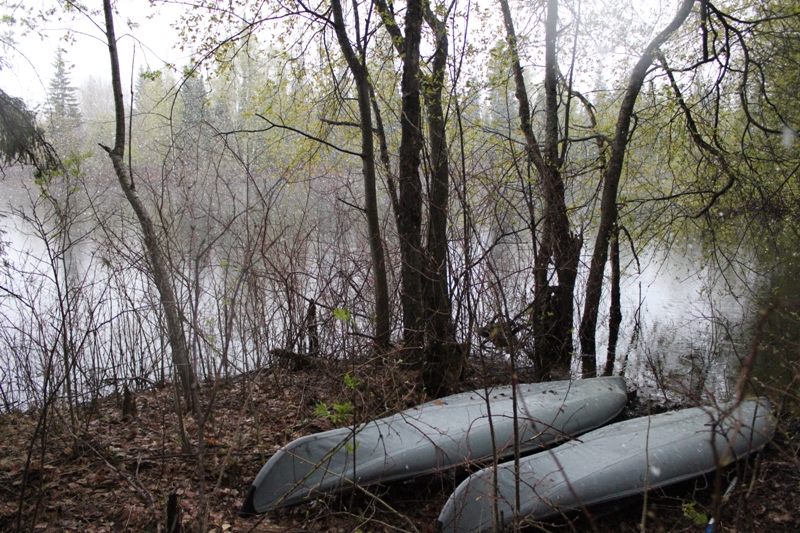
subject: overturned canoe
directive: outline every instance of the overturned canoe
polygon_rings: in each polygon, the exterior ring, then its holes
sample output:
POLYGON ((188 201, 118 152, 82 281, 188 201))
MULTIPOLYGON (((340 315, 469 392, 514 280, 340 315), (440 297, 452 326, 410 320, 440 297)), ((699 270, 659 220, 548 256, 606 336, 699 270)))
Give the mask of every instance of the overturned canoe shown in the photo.
MULTIPOLYGON (((489 389, 488 399, 484 391, 462 393, 421 405, 392 416, 353 427, 342 428, 303 437, 282 447, 263 467, 250 488, 242 509, 243 514, 263 513, 276 508, 301 502, 320 494, 340 490, 357 484, 362 485, 391 481, 437 471, 491 457, 494 449, 492 434, 499 454, 508 453, 514 439, 512 386, 489 389)), ((519 385, 518 390, 518 414, 521 449, 529 451, 601 426, 619 414, 627 400, 626 383, 621 377, 611 377, 519 385)))
MULTIPOLYGON (((587 506, 625 497, 695 477, 712 471, 763 447, 774 434, 774 421, 770 414, 770 403, 765 399, 744 401, 740 406, 717 410, 710 408, 693 408, 620 422, 588 433, 579 439, 522 459, 519 465, 519 516, 530 521, 542 519, 587 506)), ((442 510, 437 523, 437 531, 462 533, 492 531, 494 522, 509 524, 513 521, 516 486, 514 461, 500 464, 496 470, 496 491, 494 469, 490 467, 476 472, 459 485, 442 510)))

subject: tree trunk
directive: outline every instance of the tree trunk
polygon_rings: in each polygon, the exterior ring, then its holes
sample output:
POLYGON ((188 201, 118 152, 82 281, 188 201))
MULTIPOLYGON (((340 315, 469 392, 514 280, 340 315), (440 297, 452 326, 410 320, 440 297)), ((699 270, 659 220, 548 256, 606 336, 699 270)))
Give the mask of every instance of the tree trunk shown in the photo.
POLYGON ((632 71, 619 112, 614 136, 611 142, 610 156, 604 177, 603 190, 601 200, 601 214, 587 281, 583 316, 580 329, 581 350, 584 360, 596 357, 596 332, 597 318, 609 243, 613 229, 617 222, 617 194, 626 151, 635 104, 647 73, 656 56, 658 48, 685 22, 696 0, 684 0, 670 24, 650 42, 632 71))
POLYGON ((428 24, 435 31, 437 44, 432 63, 432 74, 425 92, 430 146, 431 174, 429 197, 429 213, 427 247, 426 290, 427 308, 430 315, 428 322, 428 337, 436 342, 450 342, 452 338, 451 306, 447 281, 447 227, 449 207, 449 166, 446 135, 446 123, 442 101, 443 86, 448 48, 446 27, 443 22, 436 19, 432 12, 427 11, 428 24))
POLYGON ((520 125, 525 137, 528 159, 538 172, 544 205, 541 241, 538 247, 534 268, 535 292, 533 306, 535 345, 535 364, 540 379, 548 379, 556 374, 568 371, 573 350, 572 332, 574 311, 573 297, 582 240, 571 233, 565 200, 565 188, 561 169, 563 161, 559 155, 559 137, 556 45, 558 14, 558 0, 549 0, 546 20, 545 81, 545 142, 542 150, 532 130, 530 107, 522 69, 518 54, 517 41, 508 1, 500 0, 509 47, 512 55, 512 69, 519 108, 520 125), (549 274, 551 266, 555 269, 558 285, 551 285, 549 274))
POLYGON ((619 226, 615 224, 610 247, 610 262, 611 266, 610 295, 611 298, 609 316, 609 334, 606 363, 603 373, 604 376, 612 376, 616 355, 616 350, 620 326, 622 320, 620 284, 621 280, 619 249, 619 226))
POLYGON ((190 363, 186 338, 183 330, 180 310, 177 303, 165 262, 152 221, 134 187, 129 168, 124 161, 125 131, 125 113, 115 33, 113 23, 113 14, 110 0, 103 0, 106 29, 106 36, 109 49, 115 110, 115 140, 113 149, 101 145, 109 155, 119 182, 140 223, 144 237, 145 248, 153 270, 153 277, 160 294, 160 299, 167 323, 170 345, 174 364, 182 385, 183 391, 193 409, 197 425, 197 443, 196 453, 197 491, 198 495, 196 519, 197 531, 205 531, 207 517, 204 452, 205 440, 204 434, 205 414, 200 398, 194 370, 190 363))
POLYGON ((464 348, 454 349, 455 338, 447 276, 448 272, 448 255, 447 228, 449 209, 449 165, 446 132, 446 119, 442 102, 442 97, 448 48, 447 26, 426 5, 425 20, 436 36, 436 45, 431 66, 432 73, 426 84, 424 95, 427 113, 430 161, 431 171, 428 200, 429 211, 424 290, 426 311, 427 373, 426 388, 435 395, 449 389, 451 385, 447 380, 458 380, 460 372, 454 367, 463 366, 464 348))
POLYGON ((385 353, 389 347, 391 331, 391 321, 389 301, 389 293, 384 252, 377 203, 375 157, 371 104, 371 89, 364 58, 358 59, 347 35, 340 0, 331 0, 336 36, 343 54, 354 79, 357 93, 360 121, 362 170, 364 178, 365 204, 374 280, 376 326, 375 343, 379 353, 385 353))
POLYGON ((403 309, 404 341, 405 347, 409 352, 407 359, 418 363, 421 359, 421 350, 424 340, 424 307, 422 297, 423 254, 421 247, 422 203, 421 179, 419 175, 420 155, 422 143, 420 88, 420 46, 423 11, 421 0, 409 0, 406 10, 402 83, 401 140, 399 151, 399 172, 398 179, 399 193, 397 217, 401 256, 401 275, 402 283, 401 300, 403 309))
POLYGON ((556 41, 558 33, 558 0, 548 0, 548 7, 546 24, 545 77, 545 171, 542 177, 542 186, 545 203, 544 237, 548 242, 546 247, 550 252, 559 285, 551 291, 552 333, 546 343, 548 349, 545 354, 550 359, 550 368, 541 369, 552 376, 553 371, 567 371, 573 354, 573 326, 574 310, 573 297, 582 240, 571 233, 565 198, 565 187, 561 170, 563 161, 559 154, 559 107, 558 103, 556 41))
POLYGON ((152 220, 134 187, 129 170, 124 161, 125 139, 125 114, 117 49, 110 0, 104 0, 104 7, 106 23, 106 34, 110 56, 115 110, 115 140, 113 149, 100 145, 109 155, 122 190, 136 215, 142 230, 145 247, 152 271, 153 278, 158 290, 167 325, 169 340, 173 362, 186 398, 191 402, 191 390, 193 383, 193 370, 190 364, 187 345, 179 309, 165 261, 152 220))
POLYGON ((397 52, 403 60, 401 138, 399 176, 399 194, 392 197, 400 240, 403 284, 401 297, 404 316, 404 341, 411 360, 422 362, 420 349, 425 345, 424 363, 427 367, 423 373, 426 388, 435 395, 441 390, 444 378, 455 373, 450 364, 459 365, 462 359, 451 354, 463 352, 463 347, 455 345, 451 303, 447 281, 447 227, 449 208, 449 166, 446 136, 446 124, 442 100, 448 45, 446 23, 438 19, 428 3, 414 2, 407 6, 404 36, 395 19, 393 11, 384 0, 376 0, 375 5, 397 52), (432 74, 426 82, 422 96, 426 105, 429 135, 429 148, 431 173, 428 194, 428 225, 427 242, 423 253, 421 241, 422 209, 421 183, 419 175, 420 153, 423 142, 420 97, 420 52, 421 27, 423 19, 435 33, 436 45, 431 66, 432 74))

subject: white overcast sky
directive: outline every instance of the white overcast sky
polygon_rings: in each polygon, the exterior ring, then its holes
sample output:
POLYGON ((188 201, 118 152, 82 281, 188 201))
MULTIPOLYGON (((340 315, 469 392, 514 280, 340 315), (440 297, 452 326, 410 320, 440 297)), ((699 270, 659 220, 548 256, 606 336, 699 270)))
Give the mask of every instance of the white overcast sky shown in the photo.
MULTIPOLYGON (((12 95, 22 97, 32 109, 43 103, 46 97, 46 88, 53 74, 53 64, 58 46, 65 48, 67 64, 73 65, 71 72, 72 85, 79 87, 91 77, 110 81, 108 51, 104 41, 102 12, 94 16, 94 23, 81 14, 65 15, 62 21, 52 20, 40 29, 42 36, 32 33, 24 38, 16 32, 16 50, 6 48, 0 51, 9 65, 0 71, 0 88, 12 95), (74 42, 66 42, 64 38, 70 28, 74 33, 74 42)), ((148 0, 117 0, 115 4, 119 12, 114 22, 119 43, 123 85, 128 86, 133 75, 143 66, 155 70, 161 68, 165 61, 180 67, 189 63, 190 53, 177 50, 178 31, 171 27, 187 9, 186 5, 160 3, 154 9, 148 0), (131 28, 128 21, 137 26, 131 28)), ((652 31, 659 30, 672 15, 677 0, 613 0, 630 6, 630 11, 642 20, 652 21, 652 31)), ((33 5, 41 9, 54 5, 58 0, 21 0, 26 7, 33 5)), ((102 8, 102 0, 88 0, 89 4, 99 12, 102 8)), ((495 4, 494 0, 486 0, 481 3, 484 9, 492 9, 495 4)), ((0 15, 20 15, 0 9, 0 15)), ((471 31, 475 31, 475 22, 471 31)))
MULTIPOLYGON (((103 31, 84 16, 76 14, 73 19, 67 18, 52 21, 41 28, 42 36, 33 34, 23 37, 16 32, 16 50, 6 48, 2 53, 9 65, 0 72, 0 87, 8 93, 23 98, 31 107, 40 104, 45 100, 46 88, 53 73, 53 63, 59 46, 65 48, 67 64, 72 65, 71 78, 74 86, 79 86, 91 76, 110 81, 110 65, 107 46, 103 43, 103 31), (68 27, 74 31, 74 42, 64 41, 68 27)), ((147 0, 120 0, 116 3, 120 14, 115 20, 115 29, 118 36, 123 84, 129 85, 132 67, 135 74, 141 66, 156 69, 161 68, 166 60, 180 66, 189 62, 189 54, 176 49, 177 32, 169 26, 185 8, 166 5, 153 9, 147 0), (132 28, 128 26, 127 20, 139 26, 132 28)), ((43 6, 53 4, 50 0, 35 0, 43 6)), ((102 13, 93 20, 102 27, 102 13)), ((98 0, 90 0, 100 10, 103 4, 98 0)))

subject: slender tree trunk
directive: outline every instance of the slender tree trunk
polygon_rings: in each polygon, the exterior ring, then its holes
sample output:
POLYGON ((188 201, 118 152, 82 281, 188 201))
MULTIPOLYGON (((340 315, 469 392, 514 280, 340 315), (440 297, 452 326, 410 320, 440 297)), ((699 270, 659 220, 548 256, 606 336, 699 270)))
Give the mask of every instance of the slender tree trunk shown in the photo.
MULTIPOLYGON (((502 10, 508 45, 511 53, 512 72, 515 84, 515 96, 517 100, 520 126, 526 141, 526 153, 529 163, 534 166, 540 177, 546 172, 544 165, 544 157, 540 150, 538 141, 532 129, 530 107, 522 68, 518 53, 517 40, 508 0, 499 0, 502 10)), ((546 303, 549 299, 550 289, 548 274, 548 267, 550 260, 549 238, 545 238, 537 245, 536 240, 538 236, 534 233, 534 248, 536 252, 534 263, 534 283, 535 289, 532 316, 535 338, 535 365, 539 377, 543 377, 545 367, 548 366, 545 354, 550 352, 544 346, 544 340, 548 338, 550 333, 545 325, 545 319, 548 315, 546 303)), ((531 227, 538 227, 537 222, 530 220, 531 227)))
POLYGON ((145 247, 152 271, 154 281, 158 290, 167 325, 170 346, 174 366, 179 377, 184 394, 191 402, 193 379, 193 371, 189 361, 188 350, 180 312, 165 261, 152 220, 137 192, 132 181, 129 169, 124 161, 125 141, 125 113, 118 56, 110 0, 104 0, 104 6, 106 26, 106 34, 110 57, 115 111, 115 140, 113 149, 106 146, 100 145, 109 155, 122 190, 136 215, 142 230, 145 247))
POLYGON ((545 78, 545 172, 541 179, 545 202, 545 233, 559 285, 553 288, 551 295, 552 334, 545 344, 548 349, 552 370, 545 368, 545 372, 552 374, 553 370, 566 371, 569 367, 573 352, 574 290, 582 240, 571 233, 565 198, 565 186, 561 170, 564 162, 559 154, 559 106, 558 102, 556 40, 558 33, 558 0, 549 0, 546 23, 545 78))
POLYGON ((428 205, 429 209, 424 289, 426 312, 427 358, 426 388, 436 394, 446 390, 452 385, 446 381, 458 380, 458 367, 463 365, 463 348, 454 346, 455 336, 447 276, 448 272, 448 254, 447 229, 449 210, 450 178, 445 112, 442 99, 448 47, 448 35, 445 23, 437 18, 427 4, 424 13, 427 25, 433 30, 436 37, 436 46, 431 65, 432 73, 427 81, 423 96, 426 103, 431 175, 429 185, 428 205))
POLYGON ((399 192, 397 217, 401 256, 401 276, 402 282, 401 301, 403 309, 404 341, 406 349, 410 351, 408 360, 419 362, 424 341, 424 306, 422 295, 423 252, 421 240, 422 210, 422 187, 419 171, 422 142, 420 89, 420 46, 423 15, 422 0, 409 0, 406 7, 402 82, 401 141, 399 152, 399 171, 398 180, 399 192))
POLYGON ((684 0, 670 24, 649 43, 632 71, 618 115, 614 136, 610 145, 610 155, 604 178, 601 206, 600 221, 593 251, 588 278, 586 284, 586 294, 580 332, 581 351, 584 363, 596 357, 596 325, 609 244, 618 217, 617 197, 635 104, 647 73, 656 56, 658 49, 686 21, 696 0, 684 0))
MULTIPOLYGON (((383 0, 375 0, 376 9, 403 63, 402 83, 401 140, 399 151, 398 192, 395 196, 390 187, 400 243, 401 259, 401 302, 403 310, 404 344, 408 353, 406 359, 416 363, 423 362, 422 355, 426 330, 426 309, 431 307, 431 300, 423 297, 423 290, 429 288, 423 285, 423 276, 430 273, 427 251, 422 249, 422 186, 419 173, 420 157, 423 141, 421 114, 420 51, 421 31, 427 5, 420 0, 412 0, 406 5, 405 36, 396 22, 393 9, 383 0)), ((429 241, 432 235, 438 248, 438 240, 443 238, 446 246, 447 181, 446 143, 443 126, 436 122, 432 127, 440 136, 431 143, 435 179, 440 182, 432 185, 431 195, 435 196, 430 214, 434 228, 429 228, 429 241)), ((437 32, 434 72, 438 67, 443 71, 447 53, 446 34, 444 32, 444 49, 440 40, 444 29, 437 32)), ((446 248, 443 256, 432 260, 446 277, 446 248)), ((441 110, 433 111, 435 122, 439 116, 443 124, 444 118, 441 110)), ((445 315, 449 321, 450 310, 441 313, 442 325, 445 315)), ((449 308, 449 298, 445 295, 446 304, 449 308)), ((441 302, 442 292, 437 297, 441 302)), ((443 309, 434 304, 434 309, 443 309)))
POLYGON ((435 18, 432 12, 427 12, 428 23, 436 33, 436 49, 433 57, 431 78, 425 93, 430 146, 431 170, 427 248, 426 289, 427 307, 430 317, 428 324, 429 338, 435 342, 450 342, 453 337, 450 300, 447 279, 447 227, 449 208, 449 166, 446 133, 446 123, 442 101, 443 86, 448 48, 447 32, 444 23, 435 18))
POLYGON ((204 437, 205 413, 200 399, 198 387, 193 368, 190 364, 186 339, 182 326, 181 315, 163 256, 152 221, 134 187, 129 168, 124 161, 125 133, 125 113, 117 48, 113 20, 113 13, 110 0, 103 0, 106 29, 106 34, 110 58, 115 111, 115 140, 114 149, 101 145, 109 155, 119 182, 128 201, 136 214, 143 232, 145 246, 166 319, 173 362, 179 375, 183 390, 193 408, 197 426, 196 470, 198 478, 198 493, 196 519, 197 532, 205 532, 207 517, 205 479, 204 448, 204 437))
POLYGON ((372 118, 371 88, 364 58, 359 59, 354 51, 347 34, 340 0, 331 0, 337 40, 354 79, 357 93, 360 121, 362 170, 364 178, 365 202, 375 289, 375 304, 376 326, 375 342, 377 351, 383 354, 389 347, 391 331, 391 323, 388 285, 384 252, 377 203, 375 157, 372 118))
POLYGON ((561 168, 563 162, 559 153, 559 132, 556 41, 558 29, 558 0, 549 0, 546 19, 545 82, 545 137, 542 149, 533 132, 530 109, 522 68, 519 60, 516 36, 509 6, 507 0, 500 0, 509 47, 512 55, 512 70, 515 83, 521 129, 525 137, 528 159, 538 172, 544 204, 541 241, 538 247, 534 267, 535 291, 533 309, 535 341, 535 362, 540 380, 568 370, 573 350, 572 334, 574 312, 573 297, 582 240, 571 233, 565 200, 565 189, 561 168), (552 285, 549 274, 552 265, 557 277, 557 285, 552 285))
POLYGON ((615 224, 610 245, 610 261, 611 267, 610 294, 611 298, 609 316, 609 334, 606 363, 603 373, 604 377, 612 375, 616 357, 616 350, 620 326, 622 320, 620 283, 621 279, 619 249, 619 226, 615 224))

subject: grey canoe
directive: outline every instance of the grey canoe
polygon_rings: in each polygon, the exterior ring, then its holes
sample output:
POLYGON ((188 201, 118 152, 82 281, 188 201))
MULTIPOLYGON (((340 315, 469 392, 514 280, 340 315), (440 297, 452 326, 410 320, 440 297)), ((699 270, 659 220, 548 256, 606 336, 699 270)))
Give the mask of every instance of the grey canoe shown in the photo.
MULTIPOLYGON (((693 408, 619 422, 588 433, 579 439, 522 459, 519 467, 520 517, 529 521, 538 520, 591 505, 625 497, 695 477, 713 471, 717 464, 725 465, 763 447, 771 438, 775 430, 769 402, 765 399, 744 401, 739 407, 720 410, 709 408, 693 408)), ((466 533, 492 531, 494 511, 507 526, 513 521, 513 504, 515 500, 515 468, 512 460, 497 466, 497 492, 493 490, 493 467, 476 472, 459 485, 442 510, 437 523, 437 531, 466 533)))
MULTIPOLYGON (((347 427, 302 437, 281 448, 263 467, 252 484, 242 508, 242 514, 256 514, 305 501, 322 493, 334 492, 357 484, 365 485, 396 480, 441 470, 491 457, 493 449, 488 413, 490 408, 497 450, 507 453, 513 440, 512 387, 490 388, 488 403, 484 390, 462 393, 424 404, 391 416, 353 427, 347 427)), ((618 415, 627 401, 626 383, 621 377, 610 377, 520 385, 518 403, 521 449, 529 451, 580 434, 603 425, 618 415)))

